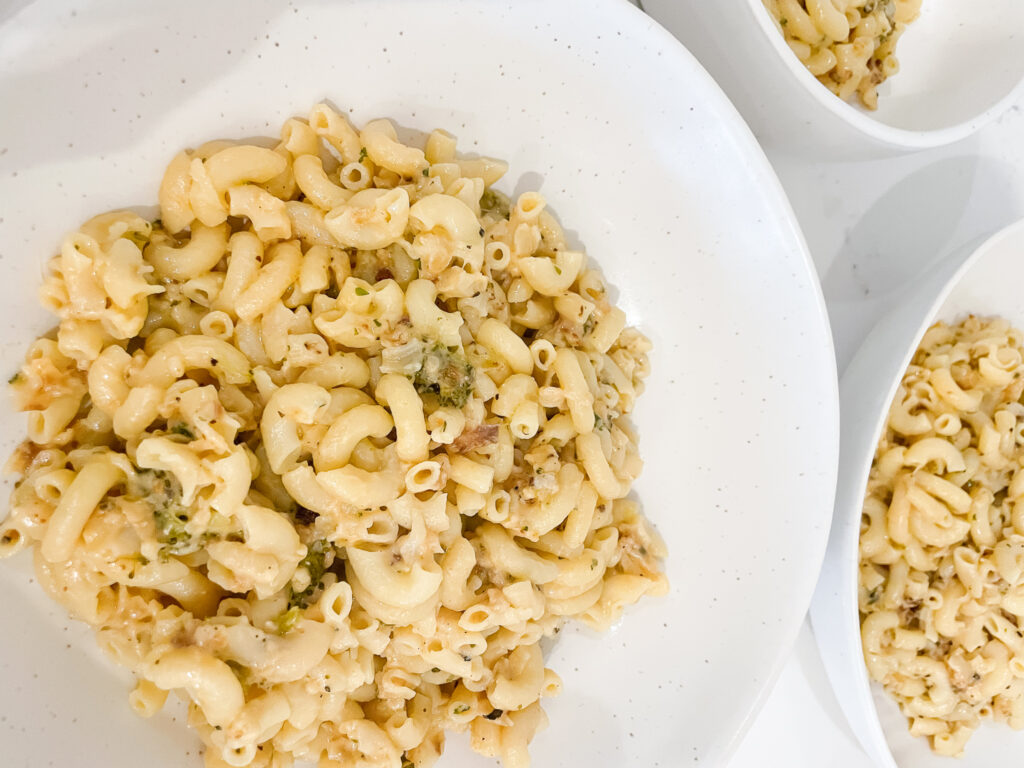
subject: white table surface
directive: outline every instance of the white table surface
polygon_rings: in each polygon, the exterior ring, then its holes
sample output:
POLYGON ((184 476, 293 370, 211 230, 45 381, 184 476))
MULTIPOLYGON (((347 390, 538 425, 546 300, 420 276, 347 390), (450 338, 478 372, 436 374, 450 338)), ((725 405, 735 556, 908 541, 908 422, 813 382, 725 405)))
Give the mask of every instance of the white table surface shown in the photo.
MULTIPOLYGON (((830 316, 840 372, 872 326, 928 266, 958 248, 1024 217, 1024 98, 1002 117, 972 138, 941 149, 869 162, 842 163, 780 156, 768 149, 768 154, 788 194, 807 239, 823 288, 830 316)), ((770 697, 731 762, 729 768, 797 768, 826 764, 831 768, 870 768, 872 764, 851 734, 828 683, 809 624, 804 625, 795 648, 770 697)))

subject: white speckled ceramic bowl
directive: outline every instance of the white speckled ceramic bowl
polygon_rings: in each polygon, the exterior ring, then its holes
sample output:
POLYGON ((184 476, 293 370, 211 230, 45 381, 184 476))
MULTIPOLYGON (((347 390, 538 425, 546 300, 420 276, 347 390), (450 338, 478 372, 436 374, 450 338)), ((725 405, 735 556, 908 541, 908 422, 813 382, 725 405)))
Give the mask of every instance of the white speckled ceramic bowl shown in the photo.
MULTIPOLYGON (((817 642, 840 704, 860 742, 878 767, 897 768, 950 768, 950 759, 931 754, 926 739, 912 738, 895 702, 876 684, 870 683, 863 660, 858 611, 858 546, 865 489, 875 450, 899 382, 926 330, 937 321, 957 322, 969 313, 1002 316, 1019 328, 1024 327, 1024 294, 1018 288, 1024 276, 1024 222, 1019 222, 994 235, 971 254, 970 250, 959 252, 923 276, 916 290, 906 296, 900 306, 874 328, 845 371, 841 383, 841 459, 834 520, 826 558, 810 612, 817 642)), ((969 741, 965 757, 954 764, 966 768, 989 768, 1024 750, 1024 732, 1011 731, 1005 724, 987 723, 969 741)))
POLYGON ((873 112, 840 100, 816 80, 793 53, 760 0, 709 2, 702 0, 643 0, 643 7, 685 43, 731 97, 762 142, 777 149, 803 153, 814 152, 838 158, 876 155, 897 150, 916 150, 948 144, 969 136, 1010 106, 1024 82, 1024 4, 1014 0, 988 0, 968 6, 954 0, 924 0, 920 17, 910 25, 896 47, 901 71, 879 87, 879 108, 873 112))
MULTIPOLYGON (((138 3, 127 0, 72 0, 32 4, 0 28, 0 200, 0 262, 6 278, 0 288, 0 363, 13 372, 30 338, 51 325, 33 298, 42 266, 64 232, 97 211, 153 201, 164 166, 178 149, 212 137, 266 135, 325 96, 360 120, 389 115, 408 130, 450 129, 464 151, 505 157, 511 164, 506 190, 541 189, 575 241, 603 268, 629 318, 654 339, 653 373, 636 414, 646 470, 635 491, 669 543, 670 596, 644 602, 609 636, 564 631, 548 662, 564 676, 564 694, 546 704, 552 723, 533 746, 537 766, 723 764, 785 657, 807 608, 826 538, 836 470, 837 398, 831 340, 820 292, 799 230, 775 177, 742 120, 699 65, 660 26, 623 1, 443 0, 138 3)), ((30 582, 28 557, 0 565, 7 629, 0 633, 0 733, 4 766, 80 765, 101 759, 106 766, 182 766, 181 753, 197 749, 175 710, 149 721, 136 720, 126 706, 127 680, 96 654, 87 630, 66 622, 30 582)), ((454 738, 442 766, 489 765, 454 738)), ((11 448, 23 429, 21 417, 3 412, 3 449, 11 448)))

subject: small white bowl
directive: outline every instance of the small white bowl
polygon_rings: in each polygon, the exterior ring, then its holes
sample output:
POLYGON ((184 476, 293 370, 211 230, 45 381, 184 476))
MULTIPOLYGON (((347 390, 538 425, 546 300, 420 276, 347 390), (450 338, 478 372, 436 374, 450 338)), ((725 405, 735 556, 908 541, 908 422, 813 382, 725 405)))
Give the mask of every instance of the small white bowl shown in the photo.
POLYGON ((988 0, 982 3, 965 3, 961 0, 923 0, 921 17, 910 25, 896 47, 901 71, 879 87, 879 108, 872 112, 838 98, 816 80, 792 52, 760 0, 709 2, 705 0, 642 0, 645 10, 672 32, 692 51, 736 104, 762 143, 775 149, 853 158, 945 145, 966 138, 1006 109, 1024 86, 1024 4, 1018 0, 988 0))
MULTIPOLYGON (((926 330, 937 321, 955 322, 969 313, 1004 317, 1017 327, 1024 327, 1024 293, 1019 289, 1024 279, 1024 221, 1017 222, 986 241, 964 260, 964 250, 935 267, 902 304, 874 328, 841 377, 841 432, 840 465, 834 516, 827 553, 810 612, 817 642, 837 697, 855 734, 878 767, 894 768, 950 768, 949 759, 931 753, 926 739, 911 737, 895 702, 876 684, 870 683, 862 654, 858 607, 858 547, 864 495, 875 449, 900 380, 926 330)), ((1009 753, 1024 753, 1024 732, 1013 731, 1003 723, 985 723, 967 744, 966 755, 956 768, 988 768, 1009 753)))

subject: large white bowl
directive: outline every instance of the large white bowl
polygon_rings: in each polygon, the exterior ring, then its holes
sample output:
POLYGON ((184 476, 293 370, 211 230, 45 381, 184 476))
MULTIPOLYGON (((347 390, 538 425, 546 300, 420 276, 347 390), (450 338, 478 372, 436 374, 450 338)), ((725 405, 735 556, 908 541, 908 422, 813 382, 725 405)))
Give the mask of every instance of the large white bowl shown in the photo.
POLYGON ((968 137, 1010 105, 1024 82, 1024 6, 1019 0, 989 0, 965 3, 961 0, 923 0, 921 17, 910 25, 896 47, 901 70, 879 88, 879 108, 873 112, 840 100, 814 78, 788 47, 761 0, 642 0, 643 7, 678 37, 705 66, 738 107, 762 143, 781 150, 847 158, 940 146, 968 137))
MULTIPOLYGON (((29 339, 51 324, 34 299, 41 269, 63 232, 99 210, 153 201, 163 167, 177 149, 216 136, 264 135, 325 96, 360 120, 391 115, 406 129, 448 128, 466 150, 504 157, 512 163, 506 190, 540 189, 577 242, 602 266, 627 313, 654 340, 653 375, 636 414, 646 468, 636 493, 669 542, 670 597, 643 602, 612 635, 564 632, 548 663, 564 676, 565 694, 547 704, 552 724, 534 747, 537 766, 722 764, 749 721, 793 642, 810 598, 826 539, 833 497, 837 448, 837 389, 830 335, 818 285, 804 243, 783 193, 747 127, 699 65, 660 27, 626 2, 582 0, 317 2, 175 3, 70 0, 33 4, 0 29, 0 253, 6 266, 0 292, 2 370, 13 371, 29 339)), ((196 743, 169 715, 141 722, 128 712, 124 677, 113 678, 84 628, 66 623, 31 582, 28 557, 0 566, 6 619, 0 637, 0 725, 3 765, 111 765, 181 766, 181 753, 196 743)), ((492 765, 453 742, 443 766, 492 765)), ((2 413, 2 448, 10 448, 23 428, 22 418, 2 413)))
MULTIPOLYGON (((898 384, 926 330, 937 321, 955 322, 969 313, 1006 317, 1015 327, 1024 327, 1024 234, 1024 220, 997 233, 964 259, 965 251, 949 258, 922 280, 917 289, 906 296, 901 305, 873 329, 841 378, 841 436, 840 467, 834 519, 825 561, 811 607, 811 616, 816 639, 838 700, 860 742, 878 766, 908 768, 949 768, 951 760, 931 754, 926 740, 912 738, 895 702, 876 684, 870 684, 862 653, 858 607, 858 546, 864 496, 874 452, 898 384)), ((1003 724, 986 724, 972 737, 966 749, 966 756, 955 764, 961 768, 985 768, 1000 764, 1007 754, 1024 754, 1024 732, 1014 732, 1003 724)))

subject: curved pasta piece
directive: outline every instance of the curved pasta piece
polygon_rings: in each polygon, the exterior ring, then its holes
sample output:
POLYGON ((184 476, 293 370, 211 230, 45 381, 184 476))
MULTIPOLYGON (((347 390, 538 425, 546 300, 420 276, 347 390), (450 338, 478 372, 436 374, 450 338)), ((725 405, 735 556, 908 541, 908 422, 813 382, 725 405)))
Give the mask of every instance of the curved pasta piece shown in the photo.
POLYGON ((209 271, 223 258, 227 248, 229 229, 227 223, 209 227, 199 223, 193 226, 189 240, 185 245, 178 247, 162 244, 155 244, 148 247, 144 253, 146 261, 152 264, 158 276, 178 280, 186 280, 209 271))
POLYGON ((476 215, 473 210, 458 198, 444 194, 434 194, 421 198, 408 210, 408 220, 415 232, 422 233, 442 234, 450 243, 453 255, 461 261, 469 271, 479 271, 483 263, 484 254, 483 233, 476 215))
POLYGON ((226 727, 238 715, 244 705, 244 696, 241 686, 230 667, 224 662, 194 647, 171 649, 147 665, 144 675, 154 684, 164 690, 180 689, 185 691, 200 709, 208 722, 215 726, 226 727))
POLYGON ((191 335, 178 337, 161 346, 150 358, 143 369, 131 379, 134 386, 167 387, 187 371, 202 368, 210 371, 230 384, 242 384, 251 381, 251 371, 248 358, 229 342, 204 336, 191 335))
POLYGON ((346 549, 347 560, 366 589, 381 602, 400 608, 411 608, 430 600, 437 592, 441 584, 442 576, 441 569, 431 560, 424 563, 416 562, 404 570, 398 570, 393 562, 392 553, 387 549, 369 550, 350 544, 346 549))
POLYGON ((326 215, 324 220, 326 228, 342 246, 368 250, 384 248, 393 243, 403 234, 409 219, 410 206, 408 194, 404 188, 399 187, 391 190, 377 189, 367 189, 356 193, 344 203, 326 215))

